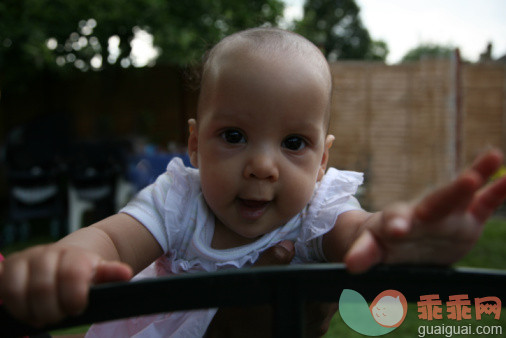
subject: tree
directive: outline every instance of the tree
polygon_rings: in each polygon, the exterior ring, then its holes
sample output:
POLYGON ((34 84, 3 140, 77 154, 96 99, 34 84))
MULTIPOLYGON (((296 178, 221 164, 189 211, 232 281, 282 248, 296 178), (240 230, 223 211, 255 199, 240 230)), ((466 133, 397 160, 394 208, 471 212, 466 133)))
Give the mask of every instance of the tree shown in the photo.
POLYGON ((369 50, 365 57, 366 60, 385 61, 388 55, 389 51, 388 46, 386 42, 381 40, 372 40, 370 45, 369 50))
POLYGON ((306 0, 304 7, 304 15, 302 19, 295 22, 294 30, 307 38, 321 48, 329 61, 333 61, 339 59, 360 59, 385 60, 388 53, 388 49, 385 43, 381 41, 375 42, 372 41, 367 29, 363 26, 359 14, 360 10, 354 0, 306 0))
POLYGON ((456 48, 452 46, 446 46, 428 43, 429 44, 422 44, 408 51, 403 57, 401 61, 402 62, 416 61, 425 58, 448 58, 452 56, 456 48))
POLYGON ((185 1, 151 0, 4 0, 0 4, 0 83, 27 75, 31 72, 45 70, 65 70, 77 68, 84 71, 92 69, 99 70, 110 67, 127 66, 135 63, 131 54, 131 43, 135 35, 146 31, 154 36, 154 45, 158 48, 159 56, 156 62, 183 65, 196 58, 203 50, 216 42, 224 36, 243 28, 265 24, 276 24, 282 15, 284 4, 279 0, 250 0, 244 3, 232 0, 201 0, 185 1))

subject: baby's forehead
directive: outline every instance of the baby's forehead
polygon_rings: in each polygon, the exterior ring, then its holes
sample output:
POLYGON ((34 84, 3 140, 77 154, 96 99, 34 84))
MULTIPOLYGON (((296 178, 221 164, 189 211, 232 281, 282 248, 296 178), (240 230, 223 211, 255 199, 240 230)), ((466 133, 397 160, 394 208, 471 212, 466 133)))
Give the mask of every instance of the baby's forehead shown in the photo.
POLYGON ((204 76, 218 73, 223 66, 230 62, 237 63, 239 55, 245 60, 264 60, 271 63, 279 63, 283 64, 290 62, 297 65, 300 68, 309 69, 321 75, 323 81, 327 82, 330 86, 331 79, 330 72, 326 59, 318 48, 310 42, 301 36, 291 32, 279 30, 260 30, 256 30, 241 32, 228 37, 223 40, 213 48, 204 67, 204 76))
MULTIPOLYGON (((324 122, 328 128, 331 94, 332 90, 330 70, 327 62, 323 54, 316 46, 301 36, 294 33, 278 30, 261 30, 246 31, 228 37, 223 40, 211 50, 203 68, 197 113, 197 117, 201 117, 206 110, 211 99, 216 95, 216 87, 219 82, 226 87, 227 79, 233 78, 248 83, 260 81, 266 81, 266 87, 273 84, 292 84, 287 87, 278 87, 272 89, 283 88, 304 88, 305 98, 311 93, 324 98, 326 106, 323 110, 325 114, 324 122)), ((322 101, 314 99, 315 104, 322 101)))

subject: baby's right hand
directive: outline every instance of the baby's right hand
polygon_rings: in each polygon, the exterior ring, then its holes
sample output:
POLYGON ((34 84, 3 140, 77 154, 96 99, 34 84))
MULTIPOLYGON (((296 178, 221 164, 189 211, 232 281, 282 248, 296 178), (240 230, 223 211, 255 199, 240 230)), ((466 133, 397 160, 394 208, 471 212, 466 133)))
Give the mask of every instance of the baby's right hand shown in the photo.
POLYGON ((90 285, 107 282, 129 280, 132 276, 132 270, 128 265, 118 262, 104 261, 99 255, 76 246, 64 246, 52 244, 34 247, 18 253, 13 254, 0 264, 0 298, 7 309, 16 317, 35 326, 40 326, 58 321, 69 315, 77 315, 85 309, 90 285))

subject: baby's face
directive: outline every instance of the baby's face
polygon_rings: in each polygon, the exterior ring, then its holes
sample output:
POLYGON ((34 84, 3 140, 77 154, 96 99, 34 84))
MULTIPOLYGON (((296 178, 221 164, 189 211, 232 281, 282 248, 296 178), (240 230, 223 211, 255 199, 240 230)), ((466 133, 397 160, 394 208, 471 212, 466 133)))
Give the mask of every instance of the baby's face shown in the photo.
POLYGON ((326 137, 325 111, 328 104, 328 87, 314 69, 307 67, 307 61, 297 57, 289 60, 269 60, 235 52, 233 56, 224 57, 215 65, 218 69, 213 78, 203 89, 206 96, 202 103, 197 128, 190 137, 189 150, 192 161, 200 170, 203 196, 216 217, 215 225, 239 243, 248 242, 284 224, 302 210, 310 200, 316 183, 325 167, 328 155, 326 137))

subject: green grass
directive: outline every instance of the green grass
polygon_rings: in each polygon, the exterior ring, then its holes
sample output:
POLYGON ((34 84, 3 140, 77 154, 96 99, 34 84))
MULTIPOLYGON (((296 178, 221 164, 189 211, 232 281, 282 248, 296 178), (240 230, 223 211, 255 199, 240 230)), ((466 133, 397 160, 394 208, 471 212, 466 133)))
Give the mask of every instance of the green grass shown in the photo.
POLYGON ((489 220, 485 227, 482 236, 475 247, 464 259, 459 262, 458 266, 480 267, 498 269, 506 269, 506 218, 498 218, 489 220))
MULTIPOLYGON (((456 265, 458 266, 498 269, 506 269, 506 219, 501 219, 497 218, 491 220, 487 223, 482 236, 473 250, 456 265)), ((438 326, 466 326, 470 325, 473 329, 477 326, 501 326, 503 330, 503 335, 506 335, 506 316, 502 314, 501 319, 497 320, 485 315, 481 321, 471 320, 463 320, 460 322, 446 319, 430 321, 425 321, 418 319, 418 308, 416 304, 409 303, 408 310, 406 318, 400 327, 384 336, 390 338, 395 338, 399 337, 404 338, 418 337, 418 330, 421 325, 438 326)), ((355 332, 346 325, 337 312, 332 321, 329 330, 324 338, 337 337, 365 337, 355 332)), ((471 337, 476 335, 454 335, 451 337, 471 337)), ((442 335, 426 335, 426 337, 446 337, 443 333, 442 335)), ((472 313, 474 319, 474 307, 472 313)), ((442 299, 444 305, 445 300, 442 299)))
MULTIPOLYGON (((420 326, 470 326, 474 329, 478 326, 501 326, 503 330, 503 334, 506 334, 506 316, 502 316, 498 321, 489 316, 485 316, 479 321, 474 320, 474 307, 472 307, 472 312, 473 320, 467 320, 457 321, 445 319, 429 321, 425 321, 418 319, 418 310, 416 304, 408 303, 408 311, 405 319, 401 326, 384 336, 388 338, 407 338, 418 337, 418 331, 420 326)), ((347 337, 345 338, 365 337, 364 336, 350 329, 342 320, 338 312, 334 317, 330 329, 324 337, 326 338, 335 337, 347 337)), ((456 334, 451 337, 472 337, 476 335, 458 335, 456 334)), ((427 334, 426 337, 445 337, 445 335, 431 335, 427 334)), ((499 337, 503 335, 497 335, 495 337, 499 337)), ((494 338, 493 334, 489 336, 494 338)))

